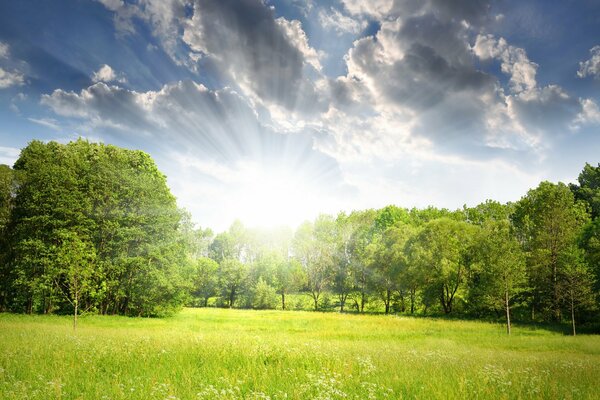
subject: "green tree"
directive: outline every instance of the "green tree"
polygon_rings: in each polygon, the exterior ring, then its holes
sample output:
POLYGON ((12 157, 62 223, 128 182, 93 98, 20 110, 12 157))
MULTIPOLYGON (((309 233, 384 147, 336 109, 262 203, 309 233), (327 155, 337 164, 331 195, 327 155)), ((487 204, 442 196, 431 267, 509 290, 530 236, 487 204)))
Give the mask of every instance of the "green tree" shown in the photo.
POLYGON ((13 277, 12 276, 12 271, 9 265, 9 242, 8 240, 10 219, 14 203, 14 195, 16 188, 16 179, 13 170, 9 167, 5 165, 0 165, 0 276, 4 277, 0 281, 0 312, 5 311, 11 293, 13 277))
POLYGON ((209 298, 217 294, 218 286, 218 276, 219 264, 215 261, 207 257, 201 257, 196 260, 196 267, 194 283, 194 295, 201 298, 203 301, 203 306, 207 308, 209 298))
POLYGON ((515 298, 524 288, 526 284, 526 271, 525 256, 516 238, 511 233, 509 220, 488 220, 479 231, 474 244, 474 264, 472 268, 472 283, 470 300, 480 306, 494 310, 503 307, 507 323, 507 333, 511 334, 511 306, 515 298))
POLYGON ((587 163, 586 163, 582 171, 578 177, 578 184, 570 184, 570 187, 574 194, 576 199, 586 202, 589 206, 591 211, 591 217, 594 219, 600 216, 600 163, 595 167, 587 163))
POLYGON ((335 221, 331 216, 321 215, 312 223, 306 222, 299 227, 294 238, 294 251, 304 270, 304 274, 306 278, 306 288, 313 300, 315 310, 319 309, 319 300, 324 291, 329 287, 332 279, 332 270, 335 245, 333 240, 335 228, 335 221))
POLYGON ((451 314, 456 297, 465 281, 468 272, 470 248, 473 236, 473 227, 467 223, 445 218, 441 218, 427 222, 412 243, 410 251, 411 261, 419 268, 422 275, 425 287, 425 294, 429 299, 437 298, 445 314, 451 314))
POLYGON ((69 231, 89 239, 96 255, 97 294, 86 307, 97 308, 103 313, 117 313, 133 315, 156 315, 175 311, 184 299, 187 288, 181 277, 187 265, 186 246, 178 226, 182 215, 166 184, 166 179, 146 153, 78 140, 65 145, 54 142, 44 143, 33 140, 22 152, 14 167, 20 177, 16 193, 11 234, 12 260, 19 292, 14 298, 12 308, 47 312, 50 308, 56 295, 47 275, 57 267, 51 256, 59 232, 69 231))
POLYGON ((516 230, 517 236, 527 253, 528 274, 532 290, 531 295, 532 317, 536 316, 534 310, 539 309, 557 321, 561 319, 561 305, 559 299, 559 286, 561 273, 567 266, 564 261, 570 259, 564 255, 569 253, 577 241, 583 227, 589 220, 585 205, 575 201, 574 196, 567 186, 562 183, 555 184, 548 182, 542 182, 537 188, 529 191, 516 205, 512 219, 516 230))
POLYGON ((261 277, 260 277, 255 287, 252 306, 256 309, 274 309, 278 302, 275 288, 268 283, 261 277))
POLYGON ((408 265, 408 259, 406 250, 406 246, 414 233, 414 228, 409 225, 402 222, 397 222, 385 230, 372 244, 376 246, 373 266, 374 274, 374 286, 375 290, 384 303, 385 309, 385 313, 389 314, 394 293, 398 292, 403 302, 404 300, 404 288, 408 289, 407 282, 402 282, 407 275, 408 265))
POLYGON ((93 245, 87 240, 80 238, 78 234, 74 232, 66 230, 56 232, 57 243, 54 250, 55 260, 54 267, 56 271, 53 275, 54 283, 64 297, 73 308, 73 328, 77 329, 77 318, 80 310, 81 300, 86 296, 93 295, 96 288, 96 282, 94 279, 94 262, 96 257, 93 245))
POLYGON ((233 308, 237 299, 245 289, 248 273, 247 267, 243 263, 236 259, 232 258, 225 258, 219 265, 219 285, 221 289, 222 295, 226 298, 228 307, 233 308))
POLYGON ((580 310, 590 310, 595 308, 595 298, 593 290, 594 278, 583 258, 582 250, 573 245, 570 249, 561 254, 563 267, 560 272, 560 278, 558 282, 558 291, 559 301, 567 307, 570 315, 573 336, 576 336, 576 312, 580 310))

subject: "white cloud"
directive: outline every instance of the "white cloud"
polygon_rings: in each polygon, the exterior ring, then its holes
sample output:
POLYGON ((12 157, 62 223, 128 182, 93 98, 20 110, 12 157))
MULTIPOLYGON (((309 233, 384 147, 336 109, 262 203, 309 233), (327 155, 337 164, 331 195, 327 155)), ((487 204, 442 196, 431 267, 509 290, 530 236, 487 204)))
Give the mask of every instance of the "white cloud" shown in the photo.
POLYGON ((97 71, 92 74, 92 82, 103 82, 107 83, 114 82, 125 83, 127 78, 122 74, 117 74, 108 64, 103 64, 97 71))
POLYGON ((600 45, 598 46, 594 46, 590 51, 591 57, 587 60, 579 63, 579 69, 577 73, 577 77, 584 78, 590 76, 600 80, 600 45))
POLYGON ((356 35, 363 31, 368 25, 366 21, 354 19, 343 14, 337 9, 332 8, 328 11, 322 8, 319 12, 318 17, 320 23, 324 29, 335 31, 339 36, 347 33, 356 35))
POLYGON ((579 127, 580 125, 593 124, 600 124, 600 109, 594 100, 590 99, 580 99, 582 110, 575 120, 575 127, 579 127))
POLYGON ((4 164, 7 165, 12 166, 14 163, 18 158, 20 154, 20 150, 16 148, 8 147, 4 147, 0 146, 0 164, 4 164))
POLYGON ((0 67, 0 89, 4 89, 8 88, 12 86, 19 86, 25 84, 25 79, 23 74, 18 71, 9 71, 4 69, 0 67))
POLYGON ((492 35, 478 35, 473 50, 475 54, 482 60, 493 59, 501 60, 501 67, 502 71, 510 76, 510 85, 513 92, 520 92, 532 89, 536 87, 536 76, 538 65, 528 59, 526 52, 522 49, 508 44, 504 38, 497 39, 492 35))
POLYGON ((307 35, 303 30, 300 21, 296 20, 289 21, 282 17, 275 20, 278 25, 282 28, 289 42, 302 53, 305 63, 310 64, 316 71, 321 71, 322 67, 319 60, 322 55, 309 45, 307 35))
POLYGON ((60 131, 61 129, 60 125, 59 125, 57 120, 52 118, 42 118, 38 119, 29 117, 28 120, 39 125, 55 130, 60 131))

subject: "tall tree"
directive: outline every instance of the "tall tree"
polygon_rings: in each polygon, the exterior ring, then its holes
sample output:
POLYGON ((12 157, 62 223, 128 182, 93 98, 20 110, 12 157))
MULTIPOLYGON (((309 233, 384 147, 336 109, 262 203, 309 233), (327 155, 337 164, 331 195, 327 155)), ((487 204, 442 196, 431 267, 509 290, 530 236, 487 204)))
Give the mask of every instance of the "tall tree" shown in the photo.
POLYGON ((529 191, 516 205, 512 219, 516 229, 517 236, 527 253, 528 273, 532 290, 532 316, 537 308, 551 316, 555 320, 561 320, 561 306, 559 296, 559 282, 561 273, 567 266, 565 262, 570 258, 564 255, 569 253, 579 237, 582 228, 589 220, 585 205, 575 201, 574 196, 567 186, 562 183, 555 184, 548 182, 542 182, 537 188, 529 191))
POLYGON ((473 227, 466 223, 446 218, 440 218, 429 222, 425 225, 411 244, 411 262, 416 264, 421 271, 425 286, 425 295, 429 298, 437 298, 445 314, 452 312, 456 297, 465 281, 469 264, 469 253, 473 235, 473 227))
POLYGON ((477 235, 474 247, 474 261, 472 279, 473 285, 470 289, 470 299, 481 307, 485 307, 493 309, 500 308, 504 309, 507 325, 507 333, 511 334, 511 308, 514 299, 524 288, 526 281, 525 256, 516 238, 511 234, 509 220, 487 220, 477 235))
POLYGON ((582 171, 578 177, 578 184, 570 184, 570 187, 574 194, 576 199, 586 202, 589 206, 591 211, 591 217, 594 219, 600 216, 600 163, 595 167, 587 163, 586 163, 582 171))
POLYGON ((576 336, 576 312, 580 310, 590 310, 595 308, 595 298, 593 290, 594 278, 585 261, 581 250, 577 246, 573 246, 561 254, 563 267, 560 272, 560 277, 558 285, 558 292, 559 300, 566 306, 570 316, 573 336, 576 336))
POLYGON ((399 221, 392 226, 386 229, 372 244, 376 247, 373 265, 374 275, 374 286, 375 290, 384 303, 386 314, 390 312, 390 308, 394 293, 397 292, 403 302, 404 296, 404 288, 408 289, 407 282, 403 282, 404 277, 406 277, 408 268, 408 261, 406 249, 406 245, 414 233, 414 228, 409 225, 399 221))
POLYGON ((215 261, 207 257, 201 257, 196 260, 196 271, 195 275, 193 292, 195 296, 200 297, 203 301, 203 306, 207 308, 209 298, 217 294, 218 284, 218 276, 219 264, 215 261))
POLYGON ((333 240, 335 228, 335 221, 331 216, 321 215, 315 220, 314 224, 309 222, 305 223, 298 228, 294 241, 294 250, 296 255, 304 269, 304 273, 306 278, 306 288, 313 300, 315 310, 319 310, 319 301, 321 296, 331 283, 332 277, 332 270, 334 251, 334 244, 333 240))
POLYGON ((12 271, 9 265, 9 241, 8 241, 10 217, 14 203, 14 195, 16 188, 16 181, 14 173, 12 169, 6 165, 0 164, 0 276, 4 277, 0 281, 0 313, 6 309, 11 290, 12 282, 14 279, 12 276, 12 271))
POLYGON ((18 276, 15 280, 20 292, 15 298, 14 307, 42 311, 49 310, 55 295, 46 275, 56 267, 51 255, 59 232, 68 231, 89 239, 96 255, 97 295, 94 306, 104 313, 119 313, 135 315, 156 315, 173 312, 180 306, 185 289, 181 284, 181 269, 186 261, 185 252, 178 228, 181 214, 166 184, 166 179, 146 153, 78 140, 65 145, 54 142, 44 143, 33 140, 22 152, 14 167, 21 177, 16 193, 11 235, 14 267, 18 276))
POLYGON ((219 265, 219 285, 220 285, 223 297, 227 300, 227 304, 229 308, 233 308, 236 301, 245 288, 248 276, 248 270, 246 266, 237 259, 231 258, 226 258, 219 265))

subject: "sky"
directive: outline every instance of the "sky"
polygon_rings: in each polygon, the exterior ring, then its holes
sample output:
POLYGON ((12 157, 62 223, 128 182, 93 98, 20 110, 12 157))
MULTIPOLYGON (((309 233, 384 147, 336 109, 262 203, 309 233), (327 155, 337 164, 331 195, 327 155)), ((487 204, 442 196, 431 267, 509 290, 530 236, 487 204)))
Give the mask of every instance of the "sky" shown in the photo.
POLYGON ((516 201, 542 180, 574 182, 586 161, 596 165, 600 160, 600 3, 596 0, 367 0, 88 0, 0 1, 0 163, 12 164, 30 140, 67 142, 81 138, 149 152, 165 175, 172 192, 200 226, 224 231, 236 218, 249 226, 296 225, 319 214, 396 205, 407 208, 433 206, 453 209, 477 204, 485 200, 516 201))

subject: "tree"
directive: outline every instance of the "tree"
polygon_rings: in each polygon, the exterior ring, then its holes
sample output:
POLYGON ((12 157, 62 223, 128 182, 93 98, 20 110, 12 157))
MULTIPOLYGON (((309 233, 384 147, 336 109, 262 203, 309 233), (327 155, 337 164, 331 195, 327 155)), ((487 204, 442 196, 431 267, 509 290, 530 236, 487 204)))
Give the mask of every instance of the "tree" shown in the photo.
POLYGON ((582 250, 573 245, 569 250, 562 253, 562 264, 564 265, 560 272, 560 277, 558 285, 558 292, 559 300, 568 307, 570 316, 573 336, 576 336, 576 311, 583 309, 593 309, 595 306, 595 298, 593 290, 594 279, 592 274, 584 260, 582 250))
POLYGON ((595 167, 587 163, 586 163, 582 171, 578 177, 578 184, 569 184, 570 188, 575 195, 575 199, 586 202, 590 206, 592 220, 600 216, 600 163, 595 167))
POLYGON ((537 188, 529 191, 516 205, 512 220, 519 240, 527 253, 528 273, 532 290, 532 318, 537 308, 551 316, 556 322, 561 320, 561 305, 559 299, 559 283, 561 272, 567 265, 563 262, 569 258, 564 255, 569 252, 579 236, 582 228, 589 220, 585 205, 575 201, 574 196, 567 186, 561 183, 555 184, 548 182, 542 182, 537 188))
POLYGON ((245 287, 245 285, 248 275, 247 267, 243 263, 236 259, 228 258, 222 261, 219 265, 219 285, 223 295, 227 300, 229 308, 233 308, 235 306, 235 302, 245 287))
POLYGON ((376 291, 384 303, 386 315, 390 312, 390 308, 394 292, 401 292, 408 282, 402 282, 403 278, 408 270, 408 260, 406 250, 406 245, 414 233, 414 228, 402 222, 397 222, 385 230, 372 244, 376 246, 373 266, 374 274, 374 286, 376 291))
POLYGON ((525 256, 518 242, 511 233, 509 220, 487 220, 479 231, 475 241, 474 250, 474 261, 472 283, 471 294, 476 293, 470 297, 472 301, 485 307, 494 309, 499 306, 504 309, 507 323, 507 334, 511 334, 511 305, 516 294, 523 290, 526 282, 525 256))
POLYGON ((281 297, 282 309, 286 311, 286 295, 301 288, 306 281, 301 265, 297 260, 290 258, 287 260, 282 260, 276 264, 273 280, 274 287, 281 297))
POLYGON ((340 312, 344 312, 345 303, 349 295, 353 288, 353 278, 351 266, 352 262, 351 246, 352 236, 354 232, 355 226, 352 220, 345 213, 341 213, 336 217, 335 238, 335 245, 333 267, 332 290, 338 297, 340 308, 340 312))
POLYGON ((52 254, 59 232, 73 232, 92 244, 96 257, 96 297, 85 299, 87 308, 97 308, 100 312, 134 315, 160 315, 175 311, 185 299, 186 286, 182 276, 187 264, 187 250, 179 229, 182 214, 167 186, 165 178, 147 153, 79 140, 65 145, 54 142, 45 143, 34 141, 24 148, 14 167, 20 177, 15 196, 10 235, 11 259, 14 272, 14 282, 18 292, 13 298, 12 309, 47 312, 54 306, 56 295, 50 274, 57 266, 52 254))
POLYGON ((308 222, 303 224, 298 228, 294 241, 294 250, 303 268, 306 279, 306 288, 313 299, 315 312, 319 307, 319 300, 322 294, 330 284, 332 277, 331 269, 333 264, 334 246, 333 240, 335 227, 335 222, 333 218, 325 215, 320 215, 313 224, 308 222))
POLYGON ((418 266, 423 277, 427 298, 438 298, 443 311, 447 314, 452 312, 456 296, 465 280, 469 263, 469 252, 473 234, 473 227, 466 223, 446 218, 440 218, 427 223, 411 243, 411 262, 418 266))
POLYGON ((277 302, 277 295, 274 287, 270 285, 261 277, 260 277, 255 287, 254 294, 253 302, 252 306, 256 309, 275 309, 277 302))
POLYGON ((219 264, 215 261, 207 257, 201 257, 196 260, 196 269, 193 292, 195 296, 202 298, 204 307, 207 307, 209 298, 216 295, 218 287, 218 274, 219 264))
POLYGON ((0 164, 0 276, 4 277, 0 281, 0 312, 6 308, 12 287, 12 271, 9 265, 9 244, 8 240, 10 219, 14 203, 14 194, 16 187, 16 180, 14 172, 10 167, 0 164))
POLYGON ((363 211, 355 211, 350 214, 348 218, 351 222, 353 226, 352 234, 349 243, 350 265, 350 272, 353 282, 353 290, 348 296, 354 301, 357 311, 362 313, 368 301, 373 285, 373 275, 372 266, 375 247, 369 245, 373 239, 375 221, 378 213, 374 210, 365 210, 363 211))
POLYGON ((78 234, 74 232, 66 230, 57 231, 57 244, 54 252, 56 259, 55 265, 56 271, 53 275, 55 285, 73 308, 73 328, 77 329, 77 319, 80 308, 82 297, 92 295, 95 287, 94 274, 94 262, 96 257, 93 245, 87 240, 80 238, 78 234))

